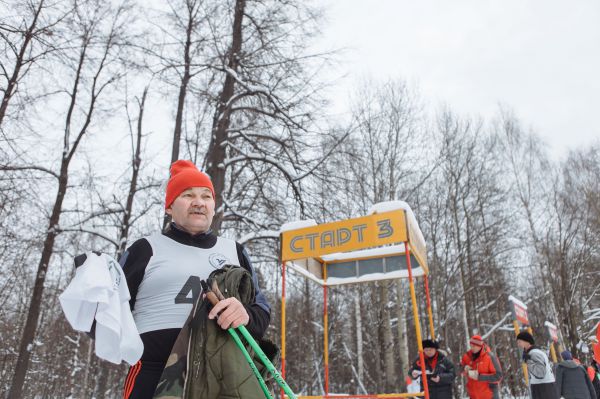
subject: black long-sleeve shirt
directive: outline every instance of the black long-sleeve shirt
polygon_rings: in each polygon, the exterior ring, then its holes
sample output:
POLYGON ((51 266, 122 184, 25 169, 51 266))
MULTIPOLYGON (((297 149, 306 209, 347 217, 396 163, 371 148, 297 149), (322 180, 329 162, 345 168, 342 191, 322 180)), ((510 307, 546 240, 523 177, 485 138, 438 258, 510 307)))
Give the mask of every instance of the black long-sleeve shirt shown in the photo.
MULTIPOLYGON (((122 256, 120 260, 127 282, 131 297, 130 306, 134 312, 139 289, 144 277, 148 265, 154 255, 152 246, 147 239, 143 238, 133 243, 122 256)), ((270 307, 265 297, 258 287, 257 278, 245 248, 240 243, 235 243, 238 263, 251 273, 256 291, 255 302, 245 306, 249 316, 248 330, 254 337, 262 337, 268 327, 270 320, 270 307)), ((166 328, 140 333, 144 345, 144 352, 142 360, 163 362, 167 360, 173 345, 180 331, 180 328, 166 328)), ((163 235, 183 245, 206 249, 214 248, 217 243, 218 238, 211 232, 192 235, 172 225, 163 235)), ((195 298, 200 291, 200 287, 188 287, 195 298)))

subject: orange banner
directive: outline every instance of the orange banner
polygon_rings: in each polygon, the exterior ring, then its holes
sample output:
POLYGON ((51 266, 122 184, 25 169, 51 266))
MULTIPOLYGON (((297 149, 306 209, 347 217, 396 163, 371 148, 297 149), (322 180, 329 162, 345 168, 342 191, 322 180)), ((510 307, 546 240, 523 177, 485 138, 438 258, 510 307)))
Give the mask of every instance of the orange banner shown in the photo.
POLYGON ((524 325, 529 325, 527 309, 522 307, 518 304, 514 302, 512 302, 513 306, 514 318, 519 321, 524 325))

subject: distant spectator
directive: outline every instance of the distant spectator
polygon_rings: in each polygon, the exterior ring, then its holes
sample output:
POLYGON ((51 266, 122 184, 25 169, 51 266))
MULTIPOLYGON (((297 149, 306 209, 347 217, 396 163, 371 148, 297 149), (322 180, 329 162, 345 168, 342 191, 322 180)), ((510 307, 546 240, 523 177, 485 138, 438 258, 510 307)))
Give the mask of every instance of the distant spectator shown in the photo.
POLYGON ((461 365, 467 378, 466 388, 470 399, 499 399, 499 384, 502 378, 502 371, 499 361, 495 355, 479 335, 474 335, 470 340, 470 350, 464 354, 461 361, 461 365))
POLYGON ((597 399, 600 399, 600 367, 598 363, 594 360, 592 360, 591 365, 587 368, 588 373, 588 377, 589 377, 595 390, 597 399))
POLYGON ((566 399, 597 399, 595 391, 591 381, 585 369, 573 359, 572 354, 568 351, 564 351, 561 353, 562 361, 556 365, 556 384, 559 395, 560 395, 566 399))
POLYGON ((559 399, 555 384, 555 379, 552 370, 551 364, 546 353, 535 346, 535 342, 533 336, 528 332, 524 331, 517 335, 517 344, 523 351, 523 360, 527 365, 529 376, 529 381, 532 399, 559 399))
MULTIPOLYGON (((427 376, 427 381, 430 399, 453 399, 453 385, 455 377, 455 368, 453 363, 443 354, 438 351, 440 345, 435 341, 427 339, 422 341, 427 376)), ((409 371, 409 375, 414 380, 420 379, 422 371, 419 357, 417 357, 409 371)), ((423 384, 421 378, 421 389, 423 389, 423 384)))

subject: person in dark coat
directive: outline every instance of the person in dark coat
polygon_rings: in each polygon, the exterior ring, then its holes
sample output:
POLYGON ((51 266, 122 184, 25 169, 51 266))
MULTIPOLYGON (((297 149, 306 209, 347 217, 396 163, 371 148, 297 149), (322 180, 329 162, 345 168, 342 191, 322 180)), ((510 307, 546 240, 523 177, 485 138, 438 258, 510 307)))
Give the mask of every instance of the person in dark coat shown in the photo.
MULTIPOLYGON (((430 399, 453 399, 453 384, 456 376, 454 364, 443 354, 439 350, 439 344, 435 341, 427 339, 422 341, 427 377, 427 381, 430 399)), ((418 379, 421 375, 421 366, 419 357, 417 357, 409 371, 409 376, 414 380, 418 379)), ((421 379, 421 390, 424 390, 423 385, 421 379)))
POLYGON ((556 365, 556 385, 559 394, 566 399, 596 399, 596 393, 594 388, 584 367, 574 361, 572 355, 569 351, 564 351, 561 353, 562 361, 556 365))
POLYGON ((464 369, 464 373, 467 378, 466 388, 470 399, 499 399, 499 384, 502 378, 502 370, 499 362, 496 356, 484 341, 480 335, 474 335, 470 340, 470 350, 465 353, 461 361, 461 365, 464 369))

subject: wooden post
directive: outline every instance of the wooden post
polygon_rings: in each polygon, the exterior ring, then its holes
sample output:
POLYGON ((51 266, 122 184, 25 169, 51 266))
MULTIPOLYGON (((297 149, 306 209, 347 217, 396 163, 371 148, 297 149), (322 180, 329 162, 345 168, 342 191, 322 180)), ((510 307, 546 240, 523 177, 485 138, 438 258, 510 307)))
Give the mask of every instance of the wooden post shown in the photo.
POLYGON ((423 384, 425 399, 430 399, 427 379, 426 368, 422 343, 422 337, 419 318, 418 309, 414 284, 412 272, 408 242, 404 242, 407 267, 409 278, 409 284, 412 304, 415 327, 417 343, 418 343, 419 357, 421 365, 421 380, 423 384))
MULTIPOLYGON (((285 260, 282 264, 282 279, 281 314, 281 376, 285 379, 286 375, 285 370, 286 348, 286 315, 285 311, 286 307, 285 299, 286 275, 286 265, 285 260)), ((281 388, 280 393, 282 399, 284 398, 284 392, 281 388)))
POLYGON ((327 295, 327 267, 326 263, 323 263, 323 281, 324 279, 323 289, 324 301, 323 312, 324 344, 324 384, 325 396, 329 395, 329 371, 328 364, 329 366, 328 329, 328 318, 327 295))
POLYGON ((435 340, 435 333, 433 319, 431 302, 430 295, 428 280, 428 276, 427 273, 424 277, 424 280, 426 296, 427 307, 429 322, 429 326, 431 339, 435 340))

